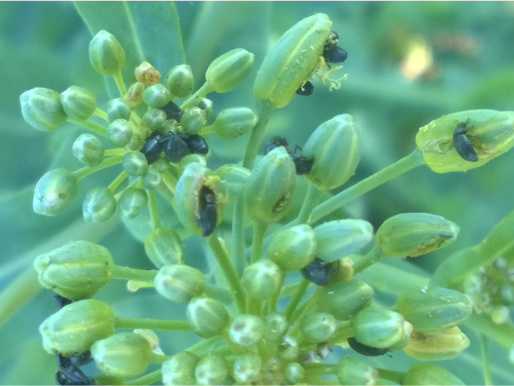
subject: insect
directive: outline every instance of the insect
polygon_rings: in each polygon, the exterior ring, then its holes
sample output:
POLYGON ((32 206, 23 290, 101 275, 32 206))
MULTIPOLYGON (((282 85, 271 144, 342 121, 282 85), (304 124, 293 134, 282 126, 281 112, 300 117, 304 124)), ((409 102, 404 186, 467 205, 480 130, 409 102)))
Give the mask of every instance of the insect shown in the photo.
POLYGON ((306 81, 305 84, 300 87, 296 92, 296 94, 306 96, 311 95, 313 92, 314 88, 313 84, 309 81, 306 81))
POLYGON ((329 279, 330 265, 323 262, 323 260, 316 258, 306 266, 301 269, 300 271, 303 277, 308 280, 320 286, 324 286, 328 283, 329 279))
POLYGON ((54 298, 56 302, 58 307, 61 308, 73 302, 73 300, 66 298, 56 293, 54 294, 54 298))
POLYGON ((465 160, 472 162, 478 161, 478 157, 469 138, 466 134, 467 129, 466 128, 467 122, 457 124, 453 134, 453 143, 456 150, 461 157, 465 160))
POLYGON ((268 153, 276 147, 283 146, 286 150, 295 164, 296 174, 300 175, 310 173, 313 164, 313 160, 307 157, 303 156, 297 156, 296 151, 302 149, 296 145, 293 152, 290 148, 287 141, 284 137, 276 136, 266 143, 265 148, 265 153, 268 153))
POLYGON ((202 236, 209 236, 213 232, 215 227, 217 223, 217 218, 216 199, 215 194, 208 186, 203 186, 200 190, 199 197, 200 217, 196 220, 197 224, 202 227, 202 236))
POLYGON ((56 380, 59 385, 92 385, 96 384, 95 379, 86 375, 79 367, 92 361, 92 359, 89 351, 88 351, 79 355, 65 356, 59 353, 57 355, 57 361, 58 369, 56 373, 56 380))
POLYGON ((140 151, 144 154, 149 164, 153 163, 159 158, 160 154, 164 151, 167 159, 171 162, 176 163, 180 161, 183 157, 191 153, 202 154, 208 154, 209 148, 204 138, 198 134, 176 133, 171 131, 167 133, 162 133, 154 131, 147 139, 140 151))
POLYGON ((339 63, 344 62, 347 58, 347 52, 336 44, 339 42, 339 36, 337 32, 332 31, 328 38, 326 43, 323 48, 323 52, 322 55, 326 62, 335 63, 339 63))
POLYGON ((180 121, 184 112, 179 106, 174 103, 174 102, 171 101, 168 103, 163 107, 161 109, 165 111, 166 114, 168 119, 173 119, 177 121, 177 122, 181 122, 180 121))
POLYGON ((385 349, 377 348, 365 345, 359 342, 353 337, 349 338, 348 337, 348 342, 351 348, 355 351, 363 355, 370 356, 379 356, 384 354, 388 352, 390 350, 385 349))

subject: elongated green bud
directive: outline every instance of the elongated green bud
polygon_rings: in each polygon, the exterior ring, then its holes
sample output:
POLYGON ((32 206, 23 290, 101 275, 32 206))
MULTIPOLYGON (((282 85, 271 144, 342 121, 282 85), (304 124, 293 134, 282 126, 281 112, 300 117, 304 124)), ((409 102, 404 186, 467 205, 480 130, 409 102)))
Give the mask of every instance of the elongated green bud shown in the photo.
POLYGON ((70 86, 69 88, 60 94, 60 97, 63 109, 69 118, 79 121, 87 120, 96 111, 96 100, 94 94, 87 89, 77 86, 70 86))
POLYGON ((258 121, 258 117, 251 109, 244 107, 235 107, 223 110, 217 115, 214 123, 213 124, 213 128, 217 135, 222 138, 229 139, 236 138, 244 134, 254 128, 258 121))
POLYGON ((103 160, 104 156, 104 146, 100 139, 94 135, 85 133, 79 136, 75 141, 72 147, 72 151, 75 157, 81 162, 87 166, 94 166, 99 164, 103 160))
POLYGON ((349 320, 360 310, 370 304, 374 296, 374 292, 373 288, 363 281, 352 279, 353 280, 330 283, 327 286, 317 287, 319 306, 321 310, 330 313, 340 320, 349 320))
POLYGON ((170 264, 162 267, 159 271, 154 280, 154 286, 157 292, 162 296, 174 302, 186 304, 194 297, 200 296, 205 289, 206 281, 205 277, 201 271, 192 267, 184 265, 170 264))
POLYGON ((207 69, 205 76, 207 81, 215 92, 219 93, 223 93, 231 90, 241 83, 251 70, 254 62, 254 54, 251 53, 241 48, 236 48, 222 55, 214 60, 207 69))
POLYGON ((220 335, 228 327, 229 321, 229 315, 225 307, 221 302, 214 299, 197 297, 192 299, 187 306, 186 315, 189 324, 194 332, 198 335, 205 338, 220 335))
POLYGON ((228 384, 229 368, 228 363, 224 357, 220 355, 213 354, 205 357, 200 360, 197 365, 195 369, 195 375, 196 381, 198 385, 224 385, 228 384))
POLYGON ((427 213, 404 213, 392 217, 386 220, 379 228, 376 233, 376 239, 382 250, 386 255, 391 256, 405 257, 406 256, 413 257, 425 254, 450 244, 456 239, 460 229, 458 225, 440 216, 427 213))
POLYGON ((21 109, 24 120, 37 130, 46 131, 51 131, 66 121, 67 117, 60 100, 60 96, 58 92, 50 89, 38 87, 24 92, 20 96, 21 109))
POLYGON ((258 384, 261 376, 262 361, 259 355, 252 353, 237 355, 234 360, 233 367, 233 374, 236 384, 258 384))
MULTIPOLYGON (((122 98, 116 98, 109 101, 108 106, 107 112, 108 116, 108 121, 113 122, 118 119, 130 120, 131 111, 131 106, 122 98)), ((142 94, 141 97, 142 99, 142 94)))
POLYGON ((96 341, 91 347, 91 354, 98 368, 104 373, 122 378, 135 377, 142 374, 146 369, 152 354, 150 343, 142 336, 133 332, 122 332, 110 336, 104 339, 96 341))
POLYGON ((453 358, 469 346, 469 340, 465 334, 457 327, 450 327, 450 328, 432 332, 419 333, 415 331, 411 334, 410 341, 403 349, 406 354, 416 359, 426 361, 445 360, 453 358))
POLYGON ((95 71, 104 75, 111 75, 117 73, 123 67, 125 60, 125 53, 119 41, 110 33, 104 30, 100 30, 92 39, 89 45, 89 55, 91 64, 95 71))
POLYGON ((111 269, 113 265, 112 257, 109 251, 104 247, 88 241, 77 241, 58 248, 52 251, 38 256, 34 262, 34 267, 38 273, 38 280, 43 287, 53 290, 58 294, 66 298, 75 300, 91 297, 105 284, 111 280, 111 269))
POLYGON ((185 64, 181 64, 174 67, 169 71, 167 75, 165 80, 165 84, 171 94, 179 98, 184 98, 188 96, 192 93, 194 86, 194 80, 191 66, 185 64))
POLYGON ((134 74, 137 81, 142 83, 146 86, 151 86, 160 82, 161 76, 159 72, 155 68, 155 67, 148 62, 144 61, 135 68, 134 74))
POLYGON ((146 88, 143 93, 143 102, 149 106, 154 108, 159 109, 165 106, 171 99, 171 95, 168 89, 164 85, 157 83, 146 88))
POLYGON ((404 385, 449 385, 447 386, 456 385, 465 385, 464 382, 444 368, 435 364, 429 363, 416 363, 410 367, 406 373, 402 383, 404 385))
POLYGON ((314 227, 314 232, 317 243, 316 255, 326 263, 338 260, 348 255, 356 252, 370 242, 373 236, 373 229, 371 224, 367 221, 355 219, 346 219, 330 221, 314 227))
POLYGON ((83 202, 82 207, 83 217, 86 222, 94 223, 107 221, 109 219, 115 214, 117 207, 117 202, 112 192, 106 187, 97 187, 88 191, 83 202))
POLYGON ((416 138, 416 144, 421 153, 426 164, 434 171, 440 173, 469 170, 483 165, 492 159, 508 151, 514 144, 514 112, 503 112, 492 110, 468 110, 443 116, 420 128, 416 138))
POLYGON ((279 290, 282 284, 283 279, 283 275, 280 269, 280 267, 270 260, 261 260, 245 268, 241 279, 241 283, 246 292, 250 297, 262 300, 269 298, 279 290))
POLYGON ((133 218, 137 216, 146 206, 148 202, 148 197, 146 192, 144 189, 135 187, 128 187, 121 195, 118 201, 118 206, 121 216, 127 218, 133 218))
POLYGON ((196 381, 194 373, 195 372, 195 368, 200 359, 197 355, 191 352, 185 351, 173 356, 162 364, 162 380, 164 385, 195 385, 196 381))
POLYGON ((239 314, 232 322, 229 328, 229 336, 231 341, 241 346, 248 346, 256 344, 259 340, 263 338, 265 330, 265 325, 263 320, 257 316, 246 314, 239 314))
POLYGON ((347 114, 341 114, 321 124, 311 135, 307 141, 303 149, 303 153, 306 157, 314 160, 312 166, 310 173, 304 175, 310 180, 321 190, 330 190, 341 186, 353 175, 360 159, 360 150, 357 130, 351 116, 347 114))
POLYGON ((268 257, 286 271, 290 271, 300 269, 304 267, 308 264, 315 258, 317 243, 314 231, 309 225, 302 224, 284 230, 275 235, 268 247, 267 252, 268 257))
POLYGON ((244 193, 244 205, 247 216, 254 221, 265 223, 277 221, 283 217, 290 202, 294 192, 296 173, 294 164, 284 147, 277 147, 264 156, 255 166, 248 180, 244 193))
POLYGON ((379 377, 378 371, 364 360, 355 355, 346 355, 341 358, 337 364, 337 376, 341 385, 376 385, 379 377))
POLYGON ((177 232, 172 229, 162 228, 154 228, 145 238, 144 243, 145 252, 154 265, 159 268, 167 265, 182 264, 184 257, 184 248, 183 243, 177 232))
POLYGON ((62 308, 56 313, 52 315, 48 318, 40 325, 39 330, 43 339, 43 346, 48 353, 60 353, 67 356, 85 352, 90 349, 91 345, 98 340, 108 337, 114 333, 114 327, 115 317, 111 308, 107 303, 92 299, 85 299, 70 304, 62 308))
POLYGON ((54 216, 61 213, 69 204, 76 195, 78 191, 77 180, 76 176, 68 170, 63 168, 57 168, 44 174, 37 183, 34 190, 33 203, 33 208, 34 212, 40 214, 48 216, 54 216))
POLYGON ((300 325, 300 329, 306 342, 309 343, 318 343, 327 341, 336 330, 336 320, 333 315, 327 313, 315 312, 307 314, 304 318, 301 319, 300 325))
POLYGON ((251 173, 248 169, 238 165, 232 164, 225 164, 217 169, 216 173, 220 178, 220 184, 225 187, 225 188, 229 194, 237 197, 242 195, 247 182, 249 177, 251 173))
POLYGON ((258 72, 254 85, 254 93, 257 98, 266 100, 279 109, 288 104, 294 96, 296 92, 311 76, 317 66, 323 50, 331 31, 332 23, 326 14, 318 13, 300 21, 283 34, 266 56, 258 72))

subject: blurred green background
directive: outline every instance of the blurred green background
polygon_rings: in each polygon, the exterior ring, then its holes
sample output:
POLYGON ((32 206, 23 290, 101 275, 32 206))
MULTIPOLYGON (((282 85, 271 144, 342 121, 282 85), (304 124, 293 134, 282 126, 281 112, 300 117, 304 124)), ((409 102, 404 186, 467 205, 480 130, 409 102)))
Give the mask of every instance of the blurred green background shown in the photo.
MULTIPOLYGON (((241 47, 255 54, 256 65, 249 77, 233 92, 213 96, 215 112, 234 106, 253 106, 252 81, 267 50, 282 33, 299 20, 316 12, 327 12, 340 36, 339 45, 348 51, 348 58, 339 74, 349 74, 340 90, 330 92, 316 80, 314 94, 309 97, 296 96, 290 104, 273 115, 266 138, 279 134, 284 135, 291 144, 303 145, 311 132, 322 122, 340 113, 352 113, 361 132, 362 160, 349 185, 377 171, 413 151, 417 128, 444 114, 475 108, 510 110, 514 108, 514 2, 178 2, 177 7, 187 63, 191 65, 199 85, 210 61, 232 48, 241 47)), ((71 144, 83 130, 68 123, 50 133, 35 131, 20 117, 19 94, 34 87, 47 87, 61 92, 71 85, 79 85, 94 91, 99 106, 105 108, 109 98, 103 77, 95 73, 89 64, 88 47, 91 34, 72 3, 2 2, 0 6, 0 173, 2 180, 0 187, 0 290, 5 290, 23 271, 33 275, 31 268, 34 257, 72 240, 83 239, 100 243, 110 249, 117 263, 143 268, 148 267, 141 244, 133 239, 117 218, 104 224, 85 224, 81 219, 80 198, 62 215, 53 219, 32 213, 33 186, 47 170, 65 165, 73 169, 81 166, 71 155, 71 144)), ((385 219, 397 213, 419 211, 438 214, 461 225, 459 239, 453 245, 416 261, 422 269, 432 272, 442 259, 461 248, 478 243, 496 223, 514 208, 512 198, 514 153, 510 152, 480 168, 464 173, 436 174, 425 167, 419 168, 369 193, 349 206, 351 215, 369 220, 376 229, 385 219)), ((41 321, 56 310, 50 291, 40 291, 0 327, 0 384, 54 384, 55 358, 42 350, 38 328, 41 321)), ((127 297, 123 283, 115 282, 97 297, 109 300, 119 315, 174 318, 184 311, 157 299, 149 289, 127 297)), ((482 384, 478 343, 472 331, 467 331, 472 342, 470 348, 457 359, 440 363, 469 384, 482 384)), ((247 136, 232 142, 212 139, 212 167, 241 160, 247 136)), ((514 383, 512 364, 508 364, 505 350, 490 346, 493 381, 498 384, 514 383)), ((149 58, 163 74, 182 59, 175 56, 167 63, 168 50, 181 51, 180 47, 169 47, 163 32, 162 57, 149 58)), ((162 334, 163 348, 170 351, 185 348, 195 338, 188 334, 162 334)), ((146 10, 159 7, 164 3, 145 2, 138 5, 142 16, 136 19, 142 31, 154 28, 154 20, 144 18, 146 10)), ((82 195, 90 187, 108 183, 115 175, 112 170, 81 182, 82 195)), ((410 360, 394 353, 393 358, 380 358, 384 366, 405 370, 410 360)))

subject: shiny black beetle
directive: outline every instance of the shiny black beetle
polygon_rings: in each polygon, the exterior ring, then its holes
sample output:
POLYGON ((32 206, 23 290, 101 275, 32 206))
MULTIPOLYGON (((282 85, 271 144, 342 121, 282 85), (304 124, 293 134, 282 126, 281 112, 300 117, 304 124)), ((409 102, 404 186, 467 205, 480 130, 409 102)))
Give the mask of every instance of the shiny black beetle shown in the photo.
POLYGON ((453 143, 455 148, 458 153, 463 159, 467 161, 474 162, 478 161, 478 157, 469 138, 466 134, 467 130, 466 126, 466 122, 457 124, 453 134, 453 143))
POLYGON ((324 286, 328 284, 330 271, 330 264, 325 263, 322 259, 316 258, 307 265, 300 270, 301 273, 304 278, 316 284, 317 285, 324 286))
POLYGON ((210 188, 206 186, 202 186, 199 193, 199 213, 200 217, 196 220, 197 224, 202 227, 202 236, 209 236, 214 230, 217 223, 217 218, 216 199, 215 194, 210 188))

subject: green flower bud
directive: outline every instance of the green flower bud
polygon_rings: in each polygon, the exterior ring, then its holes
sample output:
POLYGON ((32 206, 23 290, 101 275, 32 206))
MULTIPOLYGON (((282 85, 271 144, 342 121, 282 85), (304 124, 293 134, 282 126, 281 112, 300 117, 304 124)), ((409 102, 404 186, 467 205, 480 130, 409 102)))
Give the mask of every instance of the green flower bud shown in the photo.
POLYGON ((169 160, 168 160, 164 157, 159 157, 152 165, 159 173, 163 173, 164 172, 168 169, 169 165, 169 160))
POLYGON ((152 167, 154 165, 151 165, 148 170, 142 178, 142 184, 144 188, 148 190, 152 190, 156 189, 160 186, 162 179, 161 174, 156 168, 152 167))
POLYGON ((38 328, 43 339, 43 346, 48 353, 60 353, 67 356, 85 352, 90 349, 91 345, 98 340, 108 337, 114 333, 115 316, 110 306, 106 303, 92 299, 85 299, 70 304, 62 308, 56 313, 47 318, 38 328))
POLYGON ((186 314, 187 319, 192 330, 198 335, 205 338, 220 335, 228 327, 229 319, 229 315, 225 307, 221 302, 214 299, 196 297, 198 298, 192 298, 187 307, 186 314))
POLYGON ((92 92, 85 88, 77 86, 70 86, 69 88, 60 94, 60 98, 63 109, 69 118, 79 121, 88 120, 97 108, 95 96, 92 92))
POLYGON ((247 182, 249 177, 251 173, 247 168, 233 164, 225 164, 217 169, 216 173, 220 178, 220 182, 223 187, 228 191, 229 195, 238 197, 242 195, 247 182))
POLYGON ((131 140, 133 136, 135 131, 135 127, 133 123, 124 119, 115 119, 108 127, 107 132, 107 136, 111 144, 115 147, 125 147, 131 140))
POLYGON ((460 323, 472 314, 472 300, 466 295, 462 293, 451 289, 437 287, 435 288, 423 289, 405 292, 398 297, 396 303, 396 310, 402 314, 413 326, 416 331, 421 332, 433 331, 454 326, 460 323))
POLYGON ((365 345, 377 348, 389 348, 398 344, 404 341, 410 330, 402 315, 398 313, 381 307, 369 306, 357 312, 352 320, 352 325, 354 328, 356 340, 365 345))
POLYGON ((124 190, 120 197, 118 201, 118 206, 121 216, 127 218, 133 218, 137 216, 146 206, 148 201, 148 197, 146 192, 144 189, 131 186, 124 190))
POLYGON ((233 367, 233 376, 237 384, 258 384, 261 377, 262 360, 261 360, 260 356, 254 353, 245 354, 237 355, 234 360, 233 367))
POLYGON ((456 357, 458 354, 469 346, 469 340, 465 334, 457 327, 449 327, 451 328, 436 331, 423 333, 414 331, 411 335, 409 343, 402 349, 406 354, 416 359, 426 361, 446 360, 456 357))
POLYGON ((258 299, 268 299, 279 291, 283 280, 283 275, 279 266, 269 260, 261 260, 245 268, 241 279, 241 283, 246 292, 250 297, 258 299))
POLYGON ((257 222, 266 223, 279 220, 286 214, 286 210, 290 202, 294 192, 296 173, 294 163, 284 147, 277 147, 264 156, 255 166, 248 180, 244 193, 244 200, 245 212, 250 219, 257 222))
POLYGON ((197 163, 204 167, 208 166, 207 165, 206 159, 203 155, 197 154, 189 154, 187 155, 181 159, 178 165, 179 169, 179 174, 182 174, 188 165, 192 163, 197 163))
POLYGON ((171 95, 168 89, 164 85, 157 83, 146 88, 143 93, 143 101, 149 106, 154 108, 159 109, 165 106, 171 99, 171 95))
POLYGON ((43 287, 53 290, 58 294, 66 298, 75 300, 91 297, 105 284, 111 280, 111 269, 113 265, 113 260, 109 251, 102 246, 88 241, 77 241, 65 245, 47 253, 39 255, 34 262, 34 267, 38 274, 38 280, 43 287))
POLYGON ((427 363, 417 363, 412 365, 406 373, 402 383, 404 385, 465 385, 465 383, 447 370, 435 364, 427 363))
POLYGON ((162 380, 164 385, 195 385, 196 381, 194 373, 196 365, 199 361, 199 357, 192 352, 184 351, 173 356, 162 364, 162 380))
POLYGON ((279 347, 279 356, 283 361, 288 362, 297 360, 299 356, 300 352, 300 348, 298 342, 296 338, 291 336, 285 336, 282 341, 279 347))
POLYGON ((215 92, 222 93, 229 91, 236 87, 246 77, 253 67, 254 59, 254 55, 246 50, 240 48, 236 48, 222 55, 214 60, 209 66, 205 75, 207 81, 215 92))
POLYGON ((123 378, 134 377, 141 375, 146 369, 152 354, 150 343, 141 335, 131 332, 122 332, 110 336, 104 339, 95 342, 91 347, 91 354, 98 368, 106 374, 123 378))
POLYGON ((184 131, 188 134, 196 134, 205 126, 206 120, 206 112, 200 108, 196 106, 192 106, 185 111, 180 121, 180 123, 184 131))
POLYGON ((190 66, 186 64, 182 64, 174 67, 169 71, 167 75, 165 80, 165 84, 171 94, 179 98, 184 98, 188 96, 192 93, 194 85, 194 80, 192 70, 190 66))
POLYGON ((265 330, 265 325, 263 320, 257 316, 246 314, 239 314, 232 322, 229 329, 229 336, 231 341, 241 346, 248 346, 256 344, 259 340, 263 338, 265 330))
POLYGON ((132 151, 126 153, 123 157, 122 164, 123 168, 127 173, 128 175, 133 176, 143 176, 148 170, 149 165, 144 154, 138 151, 132 151))
POLYGON ((62 106, 59 93, 50 89, 38 87, 24 92, 20 96, 20 100, 22 115, 25 121, 30 124, 33 128, 43 131, 49 131, 53 130, 64 122, 68 118, 62 106))
POLYGON ((194 297, 200 296, 203 292, 206 285, 206 281, 205 277, 201 271, 190 266, 173 264, 175 265, 166 265, 161 268, 160 269, 154 280, 154 286, 157 292, 162 296, 174 302, 186 304, 194 297))
POLYGON ((298 270, 304 267, 312 261, 315 257, 317 243, 313 229, 308 224, 302 224, 284 230, 275 235, 268 246, 267 253, 268 257, 286 271, 298 270))
POLYGON ((89 45, 89 55, 91 64, 95 71, 104 75, 111 75, 120 71, 124 64, 125 60, 125 53, 119 41, 110 33, 104 30, 100 30, 92 39, 89 45))
POLYGON ((460 229, 458 225, 440 216, 427 213, 402 213, 389 218, 380 226, 376 233, 376 239, 382 250, 386 255, 391 256, 405 257, 406 256, 413 257, 425 254, 442 247, 450 244, 455 241, 460 229))
POLYGON ((264 320, 265 324, 264 339, 265 339, 271 342, 279 342, 283 337, 289 328, 289 324, 285 316, 284 316, 278 312, 274 311, 267 314, 264 320))
POLYGON ((315 70, 322 55, 323 48, 330 34, 332 23, 326 14, 318 13, 300 21, 283 34, 266 56, 257 74, 254 85, 254 93, 257 98, 266 100, 279 109, 288 104, 294 96, 296 92, 311 76, 315 70))
POLYGON ((287 365, 287 366, 285 370, 286 379, 292 384, 296 384, 300 382, 304 379, 305 375, 305 370, 303 366, 296 362, 292 362, 287 365))
POLYGON ((514 144, 513 130, 514 126, 514 112, 502 112, 491 110, 469 110, 443 116, 420 128, 416 138, 416 145, 421 152, 425 163, 434 171, 440 173, 469 170, 481 166, 490 160, 508 151, 514 144), (464 157, 456 150, 465 147, 464 157), (470 158, 471 153, 474 157, 470 158))
POLYGON ((310 173, 305 175, 319 190, 328 190, 340 187, 353 175, 360 159, 360 151, 358 135, 352 116, 345 114, 341 114, 321 124, 311 135, 307 141, 303 149, 303 153, 306 157, 314 160, 312 166, 310 173))
POLYGON ((151 86, 159 83, 161 76, 159 72, 148 62, 144 61, 139 65, 135 69, 135 77, 137 81, 142 83, 147 86, 151 86))
POLYGON ((138 106, 143 100, 143 94, 145 90, 145 86, 144 83, 140 82, 136 82, 129 86, 129 87, 126 94, 125 93, 124 100, 125 100, 127 105, 133 108, 134 107, 138 106))
POLYGON ((106 187, 97 187, 88 191, 83 202, 82 207, 83 217, 86 222, 94 223, 106 221, 112 217, 116 211, 117 207, 117 202, 112 192, 106 187))
POLYGON ((141 117, 144 124, 153 130, 161 130, 165 125, 167 119, 167 115, 163 110, 155 108, 149 107, 145 114, 141 117))
POLYGON ((174 264, 182 264, 184 257, 184 247, 181 239, 177 232, 172 229, 162 228, 154 228, 145 238, 144 243, 145 252, 148 257, 156 267, 160 268, 167 265, 174 264))
POLYGON ((377 384, 379 377, 378 371, 364 360, 355 355, 346 355, 340 359, 337 365, 337 376, 341 385, 373 385, 377 384))
POLYGON ((326 313, 317 312, 308 314, 300 321, 300 328, 307 343, 320 343, 328 340, 336 330, 336 320, 333 315, 326 313))
POLYGON ((132 151, 139 151, 142 147, 145 142, 145 138, 144 140, 139 134, 135 133, 134 133, 128 144, 126 145, 126 149, 132 151))
POLYGON ((33 199, 33 208, 34 212, 40 214, 48 216, 54 216, 62 212, 77 194, 78 189, 76 176, 68 170, 63 168, 57 168, 44 174, 37 183, 35 187, 33 199))
POLYGON ((328 263, 338 260, 357 251, 369 243, 373 236, 373 229, 371 224, 367 221, 356 219, 339 220, 329 221, 315 227, 314 232, 317 243, 316 255, 322 260, 328 263))
POLYGON ((87 166, 93 166, 97 165, 103 161, 104 155, 104 146, 100 139, 94 135, 85 133, 80 135, 75 141, 72 147, 72 151, 74 156, 81 162, 87 166))
POLYGON ((198 385, 224 385, 228 384, 227 379, 229 375, 229 366, 225 358, 219 355, 210 355, 203 358, 199 361, 195 369, 195 377, 198 385))
POLYGON ((256 125, 258 121, 258 117, 251 109, 244 107, 237 107, 233 108, 228 108, 220 112, 217 116, 213 124, 213 128, 217 135, 222 138, 229 139, 236 138, 253 129, 256 125))
POLYGON ((203 97, 199 98, 197 98, 192 102, 191 107, 197 107, 204 111, 205 113, 205 118, 207 121, 210 117, 212 113, 214 104, 213 101, 207 98, 203 97))
POLYGON ((318 294, 318 302, 320 310, 331 313, 337 320, 350 320, 358 311, 371 304, 374 294, 373 288, 363 281, 353 279, 348 281, 330 283, 326 286, 317 288, 318 294))
POLYGON ((131 113, 131 106, 122 98, 116 98, 109 101, 108 106, 107 112, 108 116, 108 121, 113 122, 118 119, 129 120, 131 113))

